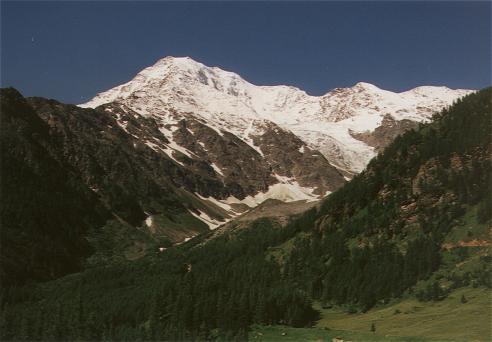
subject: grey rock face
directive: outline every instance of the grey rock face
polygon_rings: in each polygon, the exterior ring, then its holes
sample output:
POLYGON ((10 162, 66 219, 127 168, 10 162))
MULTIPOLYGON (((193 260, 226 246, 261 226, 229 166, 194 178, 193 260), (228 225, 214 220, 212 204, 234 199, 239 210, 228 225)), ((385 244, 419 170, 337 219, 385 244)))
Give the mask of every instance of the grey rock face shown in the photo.
POLYGON ((192 115, 170 113, 180 120, 172 124, 164 124, 152 116, 146 117, 139 115, 132 110, 118 103, 112 103, 101 106, 97 109, 111 115, 137 143, 149 147, 165 159, 170 159, 181 172, 171 172, 170 176, 177 185, 202 196, 223 200, 231 196, 241 200, 248 196, 254 196, 259 193, 267 192, 270 186, 284 182, 289 183, 296 181, 301 187, 314 188, 314 194, 320 197, 328 191, 334 191, 344 183, 343 176, 327 160, 320 152, 310 148, 295 134, 271 122, 260 121, 251 134, 243 139, 227 131, 219 131, 209 126, 205 122, 192 115), (205 187, 193 181, 193 175, 209 180, 205 187), (187 175, 184 179, 179 176, 183 173, 187 175), (250 140, 249 144, 244 140, 250 140))

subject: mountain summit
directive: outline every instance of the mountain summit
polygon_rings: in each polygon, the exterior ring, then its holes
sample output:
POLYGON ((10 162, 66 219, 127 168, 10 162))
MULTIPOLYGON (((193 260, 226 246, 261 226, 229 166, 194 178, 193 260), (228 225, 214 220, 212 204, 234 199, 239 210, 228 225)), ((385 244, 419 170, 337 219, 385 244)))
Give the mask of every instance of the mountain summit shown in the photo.
POLYGON ((334 166, 350 175, 361 171, 371 158, 375 156, 377 146, 372 146, 353 134, 372 132, 382 124, 385 118, 398 121, 407 120, 419 122, 428 120, 433 113, 451 104, 454 100, 472 92, 472 90, 450 89, 446 87, 424 86, 399 93, 387 91, 365 82, 360 82, 350 88, 336 88, 321 96, 311 96, 297 88, 289 86, 255 86, 236 74, 216 67, 208 67, 188 57, 165 57, 136 75, 131 81, 99 94, 81 107, 94 107, 113 102, 117 102, 143 116, 150 116, 170 124, 168 112, 172 111, 183 114, 191 112, 194 117, 204 120, 208 126, 220 131, 227 131, 241 138, 255 149, 260 148, 251 141, 253 135, 261 135, 265 122, 271 122, 295 134, 312 149, 319 150, 334 166))

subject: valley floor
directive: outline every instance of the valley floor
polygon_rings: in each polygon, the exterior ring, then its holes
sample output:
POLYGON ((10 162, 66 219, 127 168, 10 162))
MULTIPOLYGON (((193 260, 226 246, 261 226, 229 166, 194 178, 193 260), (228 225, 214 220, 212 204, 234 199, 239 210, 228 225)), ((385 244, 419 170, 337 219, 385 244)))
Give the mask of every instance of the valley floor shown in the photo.
POLYGON ((249 336, 250 341, 305 341, 330 342, 334 337, 348 341, 491 341, 491 332, 492 293, 490 289, 476 288, 462 288, 455 291, 442 301, 432 302, 420 302, 412 298, 405 299, 385 306, 377 307, 365 313, 349 314, 340 308, 330 309, 323 309, 316 307, 321 313, 321 318, 313 328, 296 328, 281 326, 253 326, 249 336), (461 303, 462 295, 467 299, 467 303, 461 303), (373 322, 375 326, 375 332, 370 332, 373 322))

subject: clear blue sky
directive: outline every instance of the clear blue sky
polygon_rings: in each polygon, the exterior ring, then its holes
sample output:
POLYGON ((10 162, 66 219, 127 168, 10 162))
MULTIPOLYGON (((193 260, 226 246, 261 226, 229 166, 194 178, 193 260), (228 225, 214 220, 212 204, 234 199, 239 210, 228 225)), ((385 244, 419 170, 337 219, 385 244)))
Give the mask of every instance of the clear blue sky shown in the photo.
POLYGON ((75 104, 86 101, 97 93, 129 80, 140 70, 165 56, 189 56, 209 66, 218 66, 237 73, 254 84, 287 84, 296 86, 314 95, 322 94, 335 87, 350 86, 359 81, 369 82, 385 89, 400 91, 420 85, 446 85, 452 88, 481 88, 491 84, 491 2, 485 2, 196 2, 1 2, 1 86, 14 86, 27 96, 44 96, 75 104))

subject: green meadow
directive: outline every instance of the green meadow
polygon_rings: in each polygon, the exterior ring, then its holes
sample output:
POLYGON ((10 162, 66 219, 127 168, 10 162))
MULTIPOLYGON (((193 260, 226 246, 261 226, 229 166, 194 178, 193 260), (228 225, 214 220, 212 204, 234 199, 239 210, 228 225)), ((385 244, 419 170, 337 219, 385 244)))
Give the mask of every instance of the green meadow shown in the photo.
POLYGON ((420 302, 413 298, 404 299, 384 306, 376 307, 365 313, 350 314, 343 308, 322 309, 319 305, 314 305, 321 313, 321 319, 311 328, 296 328, 281 326, 254 326, 249 335, 250 341, 316 341, 323 342, 338 338, 347 341, 491 341, 491 314, 492 310, 490 289, 476 288, 462 288, 454 291, 442 301, 430 302, 420 302), (463 295, 466 299, 466 303, 461 303, 463 295), (375 332, 370 331, 374 323, 375 332))

